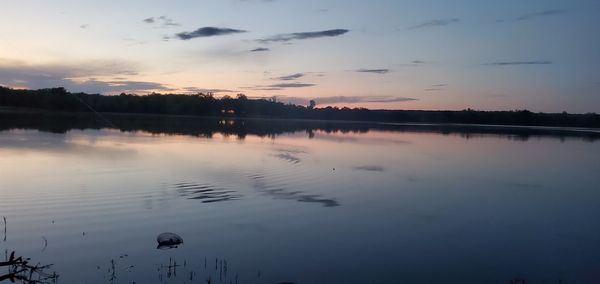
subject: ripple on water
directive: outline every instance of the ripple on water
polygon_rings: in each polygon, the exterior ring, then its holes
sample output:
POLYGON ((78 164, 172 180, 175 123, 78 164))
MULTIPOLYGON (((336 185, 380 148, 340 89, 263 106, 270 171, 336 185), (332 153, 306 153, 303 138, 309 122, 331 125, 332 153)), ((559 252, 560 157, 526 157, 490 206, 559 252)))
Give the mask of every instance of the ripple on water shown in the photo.
POLYGON ((240 199, 242 195, 233 190, 229 190, 222 188, 220 188, 210 184, 205 184, 190 182, 178 182, 180 183, 173 184, 173 188, 182 196, 192 200, 199 200, 203 203, 213 203, 217 202, 230 201, 240 199))

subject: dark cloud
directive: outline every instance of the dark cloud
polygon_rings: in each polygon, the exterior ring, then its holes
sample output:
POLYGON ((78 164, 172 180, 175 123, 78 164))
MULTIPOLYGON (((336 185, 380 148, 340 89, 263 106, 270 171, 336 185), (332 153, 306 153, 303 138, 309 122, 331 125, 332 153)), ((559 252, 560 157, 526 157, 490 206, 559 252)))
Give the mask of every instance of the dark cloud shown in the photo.
POLYGON ((549 16, 555 15, 562 14, 566 12, 566 10, 558 9, 548 9, 550 10, 545 10, 543 11, 526 14, 520 16, 515 19, 519 21, 534 19, 533 18, 549 16))
POLYGON ((268 48, 260 47, 262 48, 256 48, 249 51, 251 52, 266 52, 271 50, 268 48))
POLYGON ((388 69, 356 69, 358 70, 354 70, 354 72, 367 73, 384 74, 388 73, 392 70, 388 69))
POLYGON ((149 23, 153 23, 155 22, 155 18, 154 17, 150 17, 142 20, 144 21, 142 22, 149 23))
POLYGON ((428 28, 446 26, 454 24, 458 24, 460 22, 459 19, 455 18, 450 18, 452 19, 439 19, 433 20, 409 27, 409 29, 417 29, 428 28))
POLYGON ((248 32, 244 30, 226 28, 210 27, 203 27, 191 32, 184 32, 178 33, 174 36, 182 40, 189 40, 194 38, 207 37, 226 35, 232 34, 243 33, 248 32))
POLYGON ((288 42, 294 40, 301 40, 317 38, 324 37, 333 37, 342 35, 350 31, 346 29, 333 29, 329 30, 310 32, 302 32, 276 35, 268 38, 262 39, 257 40, 262 43, 279 42, 288 42))
POLYGON ((297 73, 289 75, 273 78, 271 79, 276 80, 289 81, 298 79, 305 76, 307 74, 301 73, 297 73))
POLYGON ((83 24, 79 26, 81 29, 85 29, 89 28, 89 24, 83 24))
POLYGON ((525 65, 546 65, 554 63, 551 61, 506 61, 504 62, 497 62, 485 63, 484 65, 502 66, 506 66, 525 65))
POLYGON ((77 64, 60 64, 30 65, 19 62, 4 62, 0 61, 0 84, 12 87, 23 87, 33 89, 56 87, 64 87, 70 91, 76 92, 99 93, 139 92, 162 91, 167 91, 174 90, 167 86, 159 83, 142 81, 128 80, 101 80, 93 77, 98 76, 131 75, 138 74, 128 63, 107 61, 82 62, 77 64))

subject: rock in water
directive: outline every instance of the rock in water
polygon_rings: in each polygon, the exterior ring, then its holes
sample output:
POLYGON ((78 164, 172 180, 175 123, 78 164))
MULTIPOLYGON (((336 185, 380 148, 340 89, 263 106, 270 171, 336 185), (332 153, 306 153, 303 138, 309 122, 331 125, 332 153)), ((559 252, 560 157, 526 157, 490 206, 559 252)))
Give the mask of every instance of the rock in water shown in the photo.
POLYGON ((179 235, 172 233, 169 232, 165 233, 161 233, 157 238, 158 245, 157 249, 164 249, 177 248, 178 245, 183 244, 183 239, 179 235))

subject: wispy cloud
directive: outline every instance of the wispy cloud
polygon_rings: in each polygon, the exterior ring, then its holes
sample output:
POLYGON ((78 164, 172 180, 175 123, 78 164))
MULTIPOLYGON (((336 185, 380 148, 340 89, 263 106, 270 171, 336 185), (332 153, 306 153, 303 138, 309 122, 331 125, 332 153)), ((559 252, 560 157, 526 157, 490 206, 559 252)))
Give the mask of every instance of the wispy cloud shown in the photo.
POLYGON ((404 97, 390 96, 342 96, 320 97, 305 98, 301 97, 282 96, 278 96, 277 99, 282 102, 295 104, 300 105, 309 105, 310 100, 314 100, 318 105, 327 105, 345 103, 351 104, 360 103, 384 103, 405 102, 414 101, 418 99, 404 97))
POLYGON ((317 38, 326 37, 334 37, 342 35, 350 31, 346 29, 331 29, 333 30, 328 30, 309 32, 299 32, 295 33, 281 34, 262 39, 256 40, 262 43, 279 42, 287 42, 295 40, 301 40, 317 38))
POLYGON ((442 91, 447 89, 445 88, 449 85, 444 83, 445 84, 433 84, 428 88, 424 89, 425 92, 429 92, 442 91))
POLYGON ((566 10, 560 9, 548 9, 550 10, 546 10, 527 14, 522 15, 516 18, 517 21, 529 20, 540 17, 550 16, 555 15, 562 14, 566 12, 566 10))
POLYGON ((203 27, 191 32, 184 32, 178 33, 174 36, 182 40, 188 40, 196 38, 217 36, 235 34, 248 32, 243 30, 227 28, 209 27, 203 27))
POLYGON ((291 83, 282 83, 267 85, 259 85, 247 87, 240 87, 241 89, 254 90, 269 91, 284 90, 290 88, 303 88, 316 86, 316 84, 308 83, 304 83, 295 82, 291 83))
POLYGON ((427 62, 420 60, 413 60, 407 63, 402 63, 394 65, 394 66, 405 67, 418 67, 422 66, 427 62))
POLYGON ((271 50, 269 48, 259 47, 261 48, 256 48, 249 51, 250 52, 266 52, 271 50))
POLYGON ((372 165, 365 165, 363 166, 358 166, 352 167, 356 170, 368 171, 377 172, 383 172, 384 170, 384 168, 380 166, 372 165))
POLYGON ((83 24, 79 26, 81 29, 85 29, 89 28, 90 25, 88 24, 83 24))
POLYGON ((449 19, 437 19, 429 21, 416 25, 409 27, 409 29, 419 29, 437 27, 446 26, 454 24, 459 24, 460 20, 456 18, 451 18, 449 19))
POLYGON ((174 21, 174 20, 163 15, 164 16, 155 17, 151 17, 141 20, 145 23, 150 24, 155 24, 155 23, 159 25, 159 27, 167 28, 168 27, 180 26, 182 25, 178 23, 174 21))
POLYGON ((228 89, 208 88, 188 87, 184 87, 183 90, 188 93, 211 93, 215 94, 222 93, 235 93, 239 91, 237 91, 228 89))
POLYGON ((392 70, 388 69, 363 69, 365 68, 361 69, 353 70, 354 72, 365 73, 366 73, 385 74, 390 72, 392 70))
POLYGON ((289 81, 298 79, 305 76, 307 74, 301 73, 297 73, 289 75, 273 78, 272 79, 274 80, 289 81))
POLYGON ((548 65, 554 63, 551 61, 504 61, 500 62, 494 62, 486 63, 483 65, 502 66, 507 66, 526 65, 548 65))

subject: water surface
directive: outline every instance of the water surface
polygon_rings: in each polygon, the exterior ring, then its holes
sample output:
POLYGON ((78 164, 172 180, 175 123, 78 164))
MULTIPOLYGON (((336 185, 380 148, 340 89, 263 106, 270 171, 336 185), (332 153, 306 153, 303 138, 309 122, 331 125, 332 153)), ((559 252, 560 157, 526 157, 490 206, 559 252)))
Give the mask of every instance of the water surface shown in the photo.
POLYGON ((478 127, 353 124, 326 122, 132 117, 109 117, 117 129, 95 120, 64 118, 25 119, 20 116, 5 116, 0 122, 0 214, 7 217, 6 236, 0 231, 0 248, 51 266, 60 275, 59 283, 206 283, 207 277, 214 283, 415 283, 507 283, 514 279, 524 279, 531 283, 592 283, 600 278, 600 153, 596 134, 552 130, 478 127), (175 249, 157 250, 156 236, 165 231, 182 235, 184 244, 175 249))

